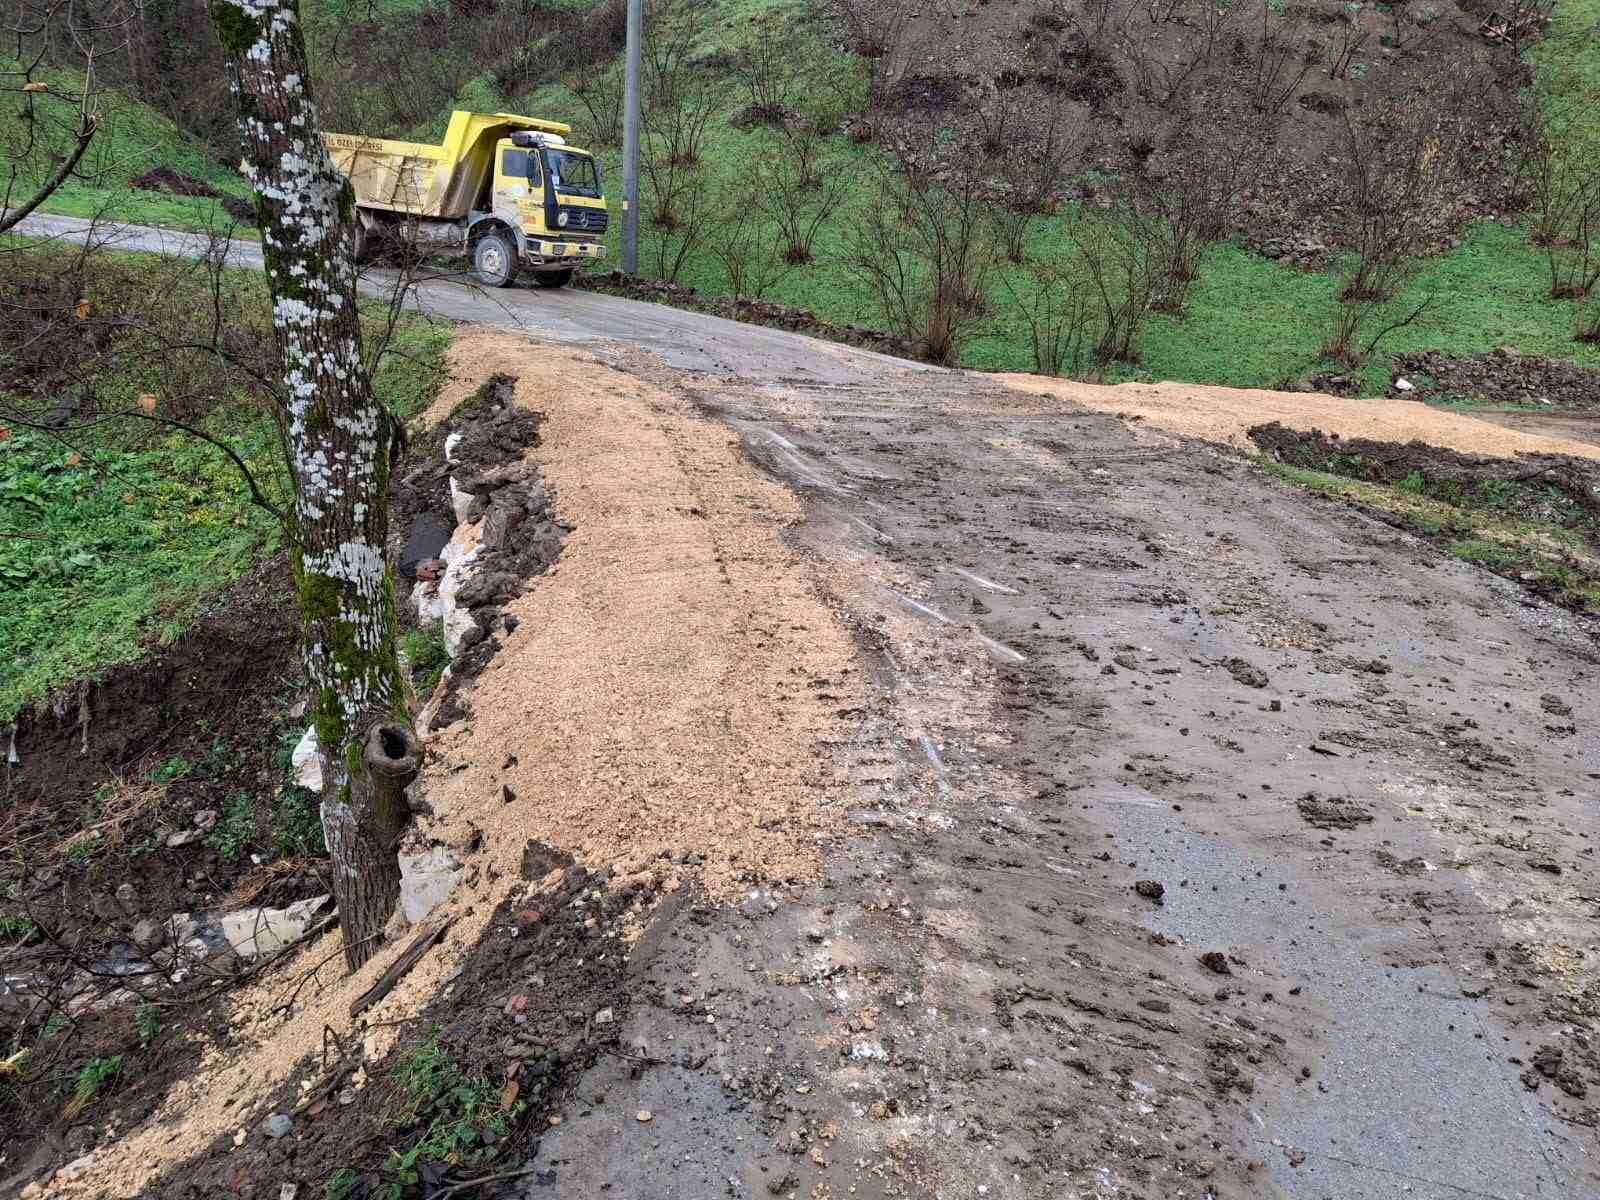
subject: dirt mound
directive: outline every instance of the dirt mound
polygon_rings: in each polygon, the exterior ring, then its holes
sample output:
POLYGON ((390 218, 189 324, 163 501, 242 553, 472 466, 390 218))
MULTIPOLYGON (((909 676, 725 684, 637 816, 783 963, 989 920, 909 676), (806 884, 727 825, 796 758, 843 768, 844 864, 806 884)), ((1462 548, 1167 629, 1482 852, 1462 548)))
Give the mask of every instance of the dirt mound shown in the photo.
MULTIPOLYGON (((839 826, 834 805, 846 786, 818 745, 842 740, 843 715, 859 703, 851 645, 780 535, 801 511, 796 499, 741 460, 737 442, 699 413, 689 395, 647 385, 588 356, 506 335, 465 333, 451 352, 461 377, 433 409, 441 417, 496 370, 515 376, 515 409, 544 412, 536 460, 573 529, 554 568, 504 606, 505 642, 466 694, 473 713, 433 739, 422 791, 434 814, 414 834, 463 863, 458 891, 428 921, 449 922, 441 938, 383 1001, 353 1018, 350 1004, 390 966, 410 935, 348 978, 338 974, 339 932, 330 930, 229 997, 227 1036, 207 1039, 202 1070, 174 1086, 158 1112, 96 1148, 90 1170, 52 1185, 61 1194, 147 1195, 154 1172, 169 1171, 156 1196, 200 1179, 202 1195, 235 1185, 228 1168, 250 1167, 239 1193, 274 1196, 286 1180, 308 1191, 342 1152, 355 1178, 386 1169, 388 1148, 419 1149, 420 1119, 388 1124, 361 1111, 386 1112, 420 1043, 412 1031, 440 1025, 437 1039, 467 1078, 491 1083, 498 1106, 527 1105, 491 1136, 510 1137, 523 1119, 542 1120, 565 1073, 608 1043, 628 1004, 617 983, 660 893, 683 895, 690 878, 720 899, 770 880, 809 879, 818 868, 819 841, 839 826), (536 826, 554 849, 528 855, 528 831, 536 826), (559 878, 524 883, 543 867, 559 878)), ((432 1143, 404 1168, 445 1176, 432 1143)), ((481 1136, 458 1161, 476 1162, 481 1136)))
POLYGON ((165 166, 158 166, 129 180, 129 185, 134 189, 165 192, 175 195, 210 198, 218 198, 221 194, 204 182, 165 166))
POLYGON ((880 63, 874 124, 932 117, 953 134, 951 146, 971 146, 996 129, 999 96, 1015 107, 996 140, 1002 143, 1029 136, 1054 103, 1066 99, 1082 144, 1067 173, 1141 171, 1154 150, 1191 136, 1193 113, 1203 112, 1235 136, 1267 119, 1276 127, 1252 160, 1236 225, 1247 244, 1272 257, 1306 266, 1317 266, 1342 236, 1344 216, 1336 185, 1345 151, 1345 113, 1367 113, 1378 95, 1426 86, 1432 71, 1463 82, 1461 100, 1473 130, 1470 157, 1480 166, 1429 211, 1430 240, 1442 248, 1453 230, 1475 218, 1496 216, 1516 207, 1504 146, 1516 129, 1513 96, 1526 71, 1515 52, 1480 35, 1475 20, 1453 20, 1432 6, 1354 9, 1335 0, 1202 10, 1118 0, 1082 8, 1046 3, 910 6, 891 0, 835 0, 847 47, 880 63))
POLYGON ((1500 347, 1491 352, 1454 357, 1437 350, 1395 355, 1395 369, 1418 388, 1422 398, 1469 398, 1516 405, 1536 404, 1585 409, 1600 408, 1600 370, 1540 355, 1523 354, 1511 347, 1500 347))
POLYGON ((259 1112, 289 1117, 291 1133, 272 1137, 266 1119, 243 1122, 244 1142, 231 1130, 218 1135, 206 1150, 148 1184, 146 1194, 169 1200, 201 1200, 218 1194, 275 1197, 282 1181, 340 1180, 346 1196, 376 1196, 411 1177, 436 1189, 516 1168, 517 1161, 537 1153, 539 1133, 553 1125, 577 1078, 602 1052, 627 1053, 616 1045, 627 1007, 625 960, 602 950, 657 896, 650 878, 611 883, 610 871, 589 871, 553 847, 530 847, 544 869, 525 893, 503 901, 452 982, 405 1022, 403 1041, 380 1063, 365 1061, 360 1047, 346 1042, 325 1059, 313 1057, 258 1102, 259 1112), (586 970, 576 960, 598 953, 601 959, 586 970))
POLYGON ((1262 452, 1280 461, 1366 481, 1394 485, 1403 484, 1420 495, 1435 495, 1453 504, 1500 508, 1527 519, 1589 528, 1600 522, 1600 499, 1595 498, 1600 471, 1589 459, 1553 454, 1525 454, 1515 459, 1463 453, 1414 440, 1403 444, 1290 429, 1277 421, 1251 427, 1248 434, 1262 452))

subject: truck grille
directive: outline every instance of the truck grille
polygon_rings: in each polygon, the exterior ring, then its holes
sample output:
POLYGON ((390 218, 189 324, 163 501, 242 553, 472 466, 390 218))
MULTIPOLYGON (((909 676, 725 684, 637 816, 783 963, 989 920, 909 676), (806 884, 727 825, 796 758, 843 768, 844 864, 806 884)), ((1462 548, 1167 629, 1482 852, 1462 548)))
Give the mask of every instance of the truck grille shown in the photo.
POLYGON ((579 232, 601 234, 605 232, 608 226, 608 213, 605 209, 570 206, 563 206, 562 211, 567 213, 568 223, 560 230, 566 232, 579 232))

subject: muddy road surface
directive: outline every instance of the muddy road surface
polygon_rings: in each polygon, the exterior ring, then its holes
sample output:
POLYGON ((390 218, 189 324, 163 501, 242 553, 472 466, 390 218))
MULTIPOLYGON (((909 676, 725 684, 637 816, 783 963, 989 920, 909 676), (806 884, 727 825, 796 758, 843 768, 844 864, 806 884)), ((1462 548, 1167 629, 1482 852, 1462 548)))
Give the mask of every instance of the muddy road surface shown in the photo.
POLYGON ((848 384, 684 378, 633 355, 632 370, 685 387, 738 434, 749 457, 807 498, 808 519, 791 532, 854 634, 876 692, 855 743, 829 748, 849 761, 860 792, 853 837, 829 854, 823 886, 751 893, 743 907, 664 919, 634 958, 635 1001, 624 1039, 643 1060, 607 1061, 580 1089, 588 1105, 543 1139, 528 1196, 649 1195, 1229 1197, 1556 1197, 1600 1195, 1595 1149, 1595 946, 1596 645, 1593 628, 1362 514, 1285 489, 1228 453, 962 375, 906 372, 848 384))
MULTIPOLYGON (((847 731, 792 768, 849 780, 843 836, 803 834, 820 850, 820 876, 754 886, 733 906, 672 892, 630 954, 616 1048, 582 1076, 508 1188, 530 1198, 858 1197, 1455 1199, 1600 1196, 1597 911, 1599 654, 1593 625, 1343 505, 1282 487, 1237 454, 1054 397, 689 313, 581 293, 483 293, 429 283, 421 301, 438 314, 565 342, 718 420, 753 466, 803 499, 785 535, 837 627, 848 631, 865 690, 792 671, 847 731)), ((712 497, 749 491, 729 469, 712 484, 660 401, 626 399, 629 427, 661 432, 655 454, 712 497)), ((707 553, 720 566, 747 552, 711 523, 707 553)), ((727 632, 757 645, 777 635, 753 616, 727 632)), ((677 503, 670 519, 687 527, 715 505, 677 503)))

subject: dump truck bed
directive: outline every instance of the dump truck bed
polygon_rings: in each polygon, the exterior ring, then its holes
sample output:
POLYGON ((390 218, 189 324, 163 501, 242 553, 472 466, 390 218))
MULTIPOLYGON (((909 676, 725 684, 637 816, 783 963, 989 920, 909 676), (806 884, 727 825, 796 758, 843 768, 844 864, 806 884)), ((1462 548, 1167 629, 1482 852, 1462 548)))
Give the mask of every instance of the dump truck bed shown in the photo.
POLYGON ((402 213, 430 219, 458 219, 467 215, 492 168, 494 144, 514 130, 529 130, 565 136, 570 133, 570 125, 506 113, 481 114, 455 110, 443 141, 437 145, 326 132, 323 136, 337 169, 351 180, 358 206, 402 213))

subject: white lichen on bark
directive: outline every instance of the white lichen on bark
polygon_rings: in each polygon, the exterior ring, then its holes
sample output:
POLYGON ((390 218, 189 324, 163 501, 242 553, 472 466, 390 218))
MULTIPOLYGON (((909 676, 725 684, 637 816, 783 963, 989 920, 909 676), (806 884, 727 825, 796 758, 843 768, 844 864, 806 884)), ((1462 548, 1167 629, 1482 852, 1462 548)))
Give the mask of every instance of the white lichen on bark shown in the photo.
MULTIPOLYGON (((305 49, 295 0, 210 0, 210 12, 226 52, 247 176, 255 195, 285 393, 284 438, 295 499, 290 520, 303 632, 303 658, 313 693, 313 714, 324 764, 323 819, 346 936, 357 936, 372 917, 352 921, 348 906, 378 909, 399 881, 392 842, 403 819, 363 770, 361 747, 375 722, 406 721, 396 653, 392 585, 385 557, 390 419, 374 396, 362 358, 353 264, 348 244, 353 194, 326 151, 305 77, 305 49)), ((394 903, 389 895, 378 928, 394 903)))

